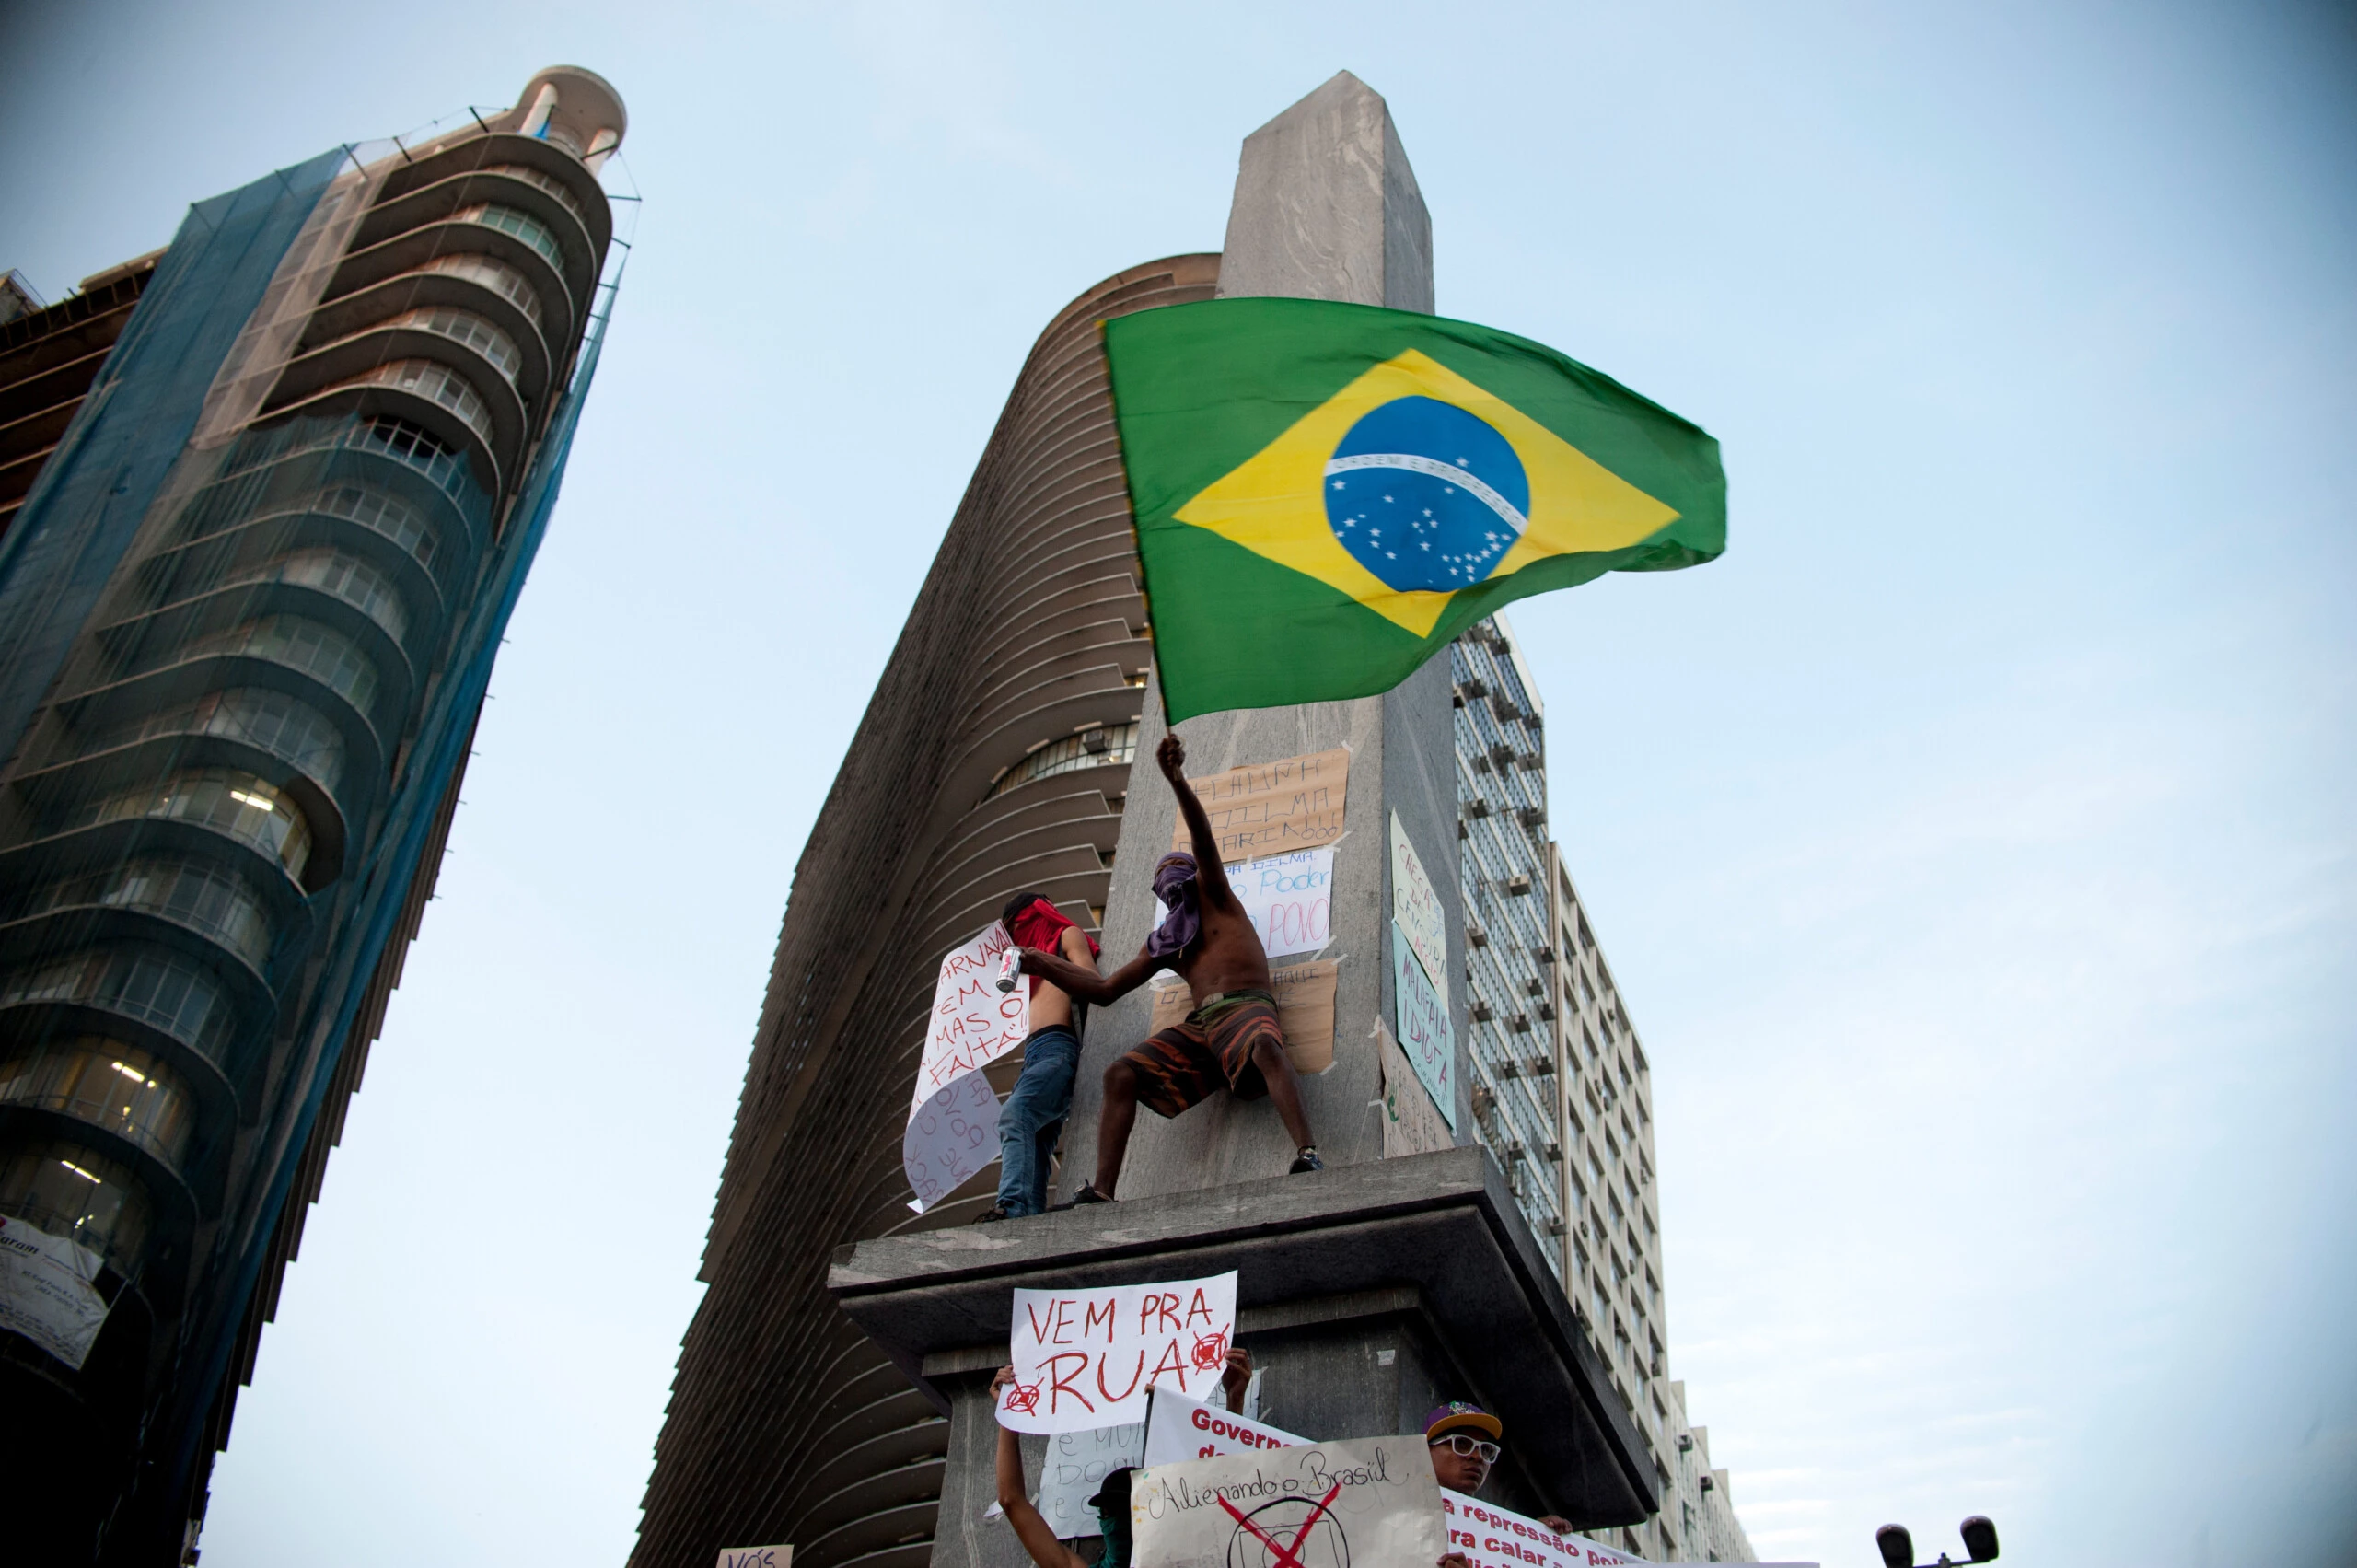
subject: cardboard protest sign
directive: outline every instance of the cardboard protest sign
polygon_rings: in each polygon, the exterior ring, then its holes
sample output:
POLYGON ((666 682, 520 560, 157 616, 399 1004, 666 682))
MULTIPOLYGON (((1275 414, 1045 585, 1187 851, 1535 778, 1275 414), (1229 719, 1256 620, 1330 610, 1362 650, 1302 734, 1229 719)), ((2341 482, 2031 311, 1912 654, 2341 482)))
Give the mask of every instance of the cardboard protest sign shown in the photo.
POLYGON ((1306 1446, 1310 1440, 1167 1389, 1157 1389, 1150 1400, 1141 1464, 1150 1467, 1227 1455, 1306 1446))
POLYGON ((1016 1381, 1002 1392, 997 1409, 1000 1424, 1019 1432, 1059 1433, 1144 1421, 1149 1389, 1159 1385, 1190 1396, 1218 1385, 1233 1339, 1237 1275, 1231 1272, 1197 1280, 1082 1290, 1015 1290, 1011 1354, 1016 1381))
POLYGON ((1028 1032, 1028 986, 1018 984, 1011 992, 998 992, 995 981, 1000 956, 1015 944, 1003 923, 996 923, 945 957, 939 968, 928 1032, 911 1106, 911 1118, 940 1089, 1021 1045, 1028 1032))
POLYGON ((1393 918, 1414 949, 1446 1009, 1448 994, 1446 925, 1442 900, 1426 874, 1396 810, 1389 819, 1393 918))
POLYGON ((1133 1568, 1432 1568, 1446 1550, 1439 1490, 1421 1435, 1364 1438, 1191 1460, 1145 1469, 1132 1481, 1133 1568))
POLYGON ((1003 1105, 982 1072, 974 1071, 943 1086, 917 1109, 904 1131, 903 1167, 915 1196, 909 1206, 922 1214, 999 1157, 998 1122, 1003 1105))
POLYGON ((1447 1551, 1463 1553, 1474 1568, 1607 1568, 1611 1565, 1643 1562, 1640 1559, 1580 1536, 1557 1533, 1536 1520, 1444 1487, 1441 1492, 1448 1537, 1447 1551))
MULTIPOLYGON (((1233 769, 1219 774, 1188 780, 1202 805, 1225 864, 1329 844, 1341 837, 1350 759, 1348 749, 1341 749, 1233 769)), ((1171 849, 1190 850, 1189 832, 1182 813, 1174 827, 1171 849)))
POLYGON ((1384 1158, 1418 1154, 1454 1147, 1452 1132, 1387 1028, 1378 1020, 1375 1028, 1381 1070, 1384 1158))
POLYGON ((1392 923, 1391 956, 1398 1041, 1408 1062, 1453 1132, 1456 1126, 1456 1055, 1450 1010, 1422 966, 1404 931, 1396 921, 1392 923))
MULTIPOLYGON (((1326 1071, 1334 1062, 1334 1004, 1339 974, 1339 960, 1316 960, 1271 968, 1272 988, 1288 1058, 1297 1074, 1310 1075, 1326 1071)), ((1190 990, 1181 983, 1154 987, 1148 1029, 1149 1035, 1185 1020, 1192 1007, 1190 990)))
POLYGON ((1097 1511, 1086 1504, 1111 1469, 1144 1465, 1144 1423, 1135 1423, 1052 1434, 1049 1436, 1036 1506, 1061 1540, 1098 1535, 1100 1527, 1097 1511))

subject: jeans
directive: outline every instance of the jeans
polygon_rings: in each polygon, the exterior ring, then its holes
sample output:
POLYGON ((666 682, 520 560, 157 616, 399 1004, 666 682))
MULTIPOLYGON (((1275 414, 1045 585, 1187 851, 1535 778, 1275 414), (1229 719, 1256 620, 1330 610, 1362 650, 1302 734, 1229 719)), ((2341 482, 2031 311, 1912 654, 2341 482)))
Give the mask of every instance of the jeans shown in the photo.
POLYGON ((996 1202, 1009 1216, 1038 1214, 1046 1209, 1051 1156, 1070 1108, 1081 1043, 1070 1028, 1052 1026, 1035 1030, 1025 1042, 1023 1069, 1000 1110, 999 1130, 1002 1145, 1002 1177, 996 1202))

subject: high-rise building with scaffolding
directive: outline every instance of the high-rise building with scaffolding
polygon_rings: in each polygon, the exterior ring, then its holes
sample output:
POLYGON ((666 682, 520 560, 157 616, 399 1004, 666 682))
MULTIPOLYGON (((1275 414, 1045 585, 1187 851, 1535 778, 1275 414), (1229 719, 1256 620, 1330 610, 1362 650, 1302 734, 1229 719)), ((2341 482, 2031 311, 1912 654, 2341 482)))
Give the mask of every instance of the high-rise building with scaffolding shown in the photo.
POLYGON ((1451 646, 1458 772, 1460 881, 1467 923, 1474 1136, 1493 1153, 1534 1235, 1549 1238, 1548 1260, 1609 1371, 1612 1390, 1634 1419, 1659 1481, 1661 1507, 1646 1523, 1600 1533, 1658 1561, 1751 1561, 1752 1551, 1732 1510, 1725 1470, 1710 1470, 1706 1432, 1687 1424, 1683 1384, 1668 1380, 1650 1066, 1549 824, 1544 703, 1503 615, 1470 629, 1451 646))
POLYGON ((10 1478, 9 1551, 38 1563, 192 1562, 211 1467, 432 887, 496 649, 550 517, 620 271, 603 169, 627 123, 615 90, 590 72, 563 66, 536 75, 513 110, 461 117, 446 134, 337 149, 192 207, 171 244, 48 307, 12 284, 0 333, 0 1466, 10 1478))

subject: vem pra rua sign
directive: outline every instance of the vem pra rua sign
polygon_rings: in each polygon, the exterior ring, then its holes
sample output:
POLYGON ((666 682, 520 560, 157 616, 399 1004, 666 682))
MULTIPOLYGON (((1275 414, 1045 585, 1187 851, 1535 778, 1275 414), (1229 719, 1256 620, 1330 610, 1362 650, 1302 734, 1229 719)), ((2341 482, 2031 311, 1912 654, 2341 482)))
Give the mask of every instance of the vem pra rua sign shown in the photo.
POLYGON ((716 1568, 789 1568, 792 1551, 790 1544, 778 1546, 725 1549, 720 1552, 716 1568))
POLYGON ((1014 943, 1003 923, 996 923, 946 956, 939 968, 926 1040, 910 1109, 911 1119, 942 1088, 1021 1045, 1028 1032, 1028 985, 1017 984, 1011 992, 1000 993, 994 984, 1000 958, 1014 943))
POLYGON ((1232 1272, 1197 1280, 1084 1290, 1015 1290, 1010 1349, 1016 1381, 1001 1393, 997 1412, 1001 1424, 1018 1432, 1058 1433, 1143 1421, 1150 1388, 1167 1387, 1190 1397, 1219 1385, 1233 1338, 1237 1276, 1232 1272))
POLYGON ((1446 1550, 1439 1490, 1421 1435, 1363 1438, 1197 1459, 1146 1469, 1132 1482, 1133 1568, 1432 1568, 1446 1550))

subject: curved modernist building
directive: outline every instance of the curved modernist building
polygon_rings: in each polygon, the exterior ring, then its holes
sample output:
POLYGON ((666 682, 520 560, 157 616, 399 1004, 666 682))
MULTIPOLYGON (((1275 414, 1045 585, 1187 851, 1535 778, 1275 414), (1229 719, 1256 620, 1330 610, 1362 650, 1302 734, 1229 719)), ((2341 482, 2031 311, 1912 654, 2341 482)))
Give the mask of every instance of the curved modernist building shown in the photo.
MULTIPOLYGON (((0 547, 0 1241, 15 1272, 0 1293, 0 1449, 37 1562, 192 1562, 212 1452, 226 1441, 230 1409, 432 883, 493 653, 547 517, 598 346, 613 213, 598 174, 626 126, 614 90, 587 71, 560 67, 533 77, 517 109, 423 145, 336 152, 197 207, 153 273, 0 547)), ((64 306, 0 326, 0 396, 15 364, 38 368, 46 335, 80 320, 64 306)))
MULTIPOLYGON (((940 1411, 830 1302, 824 1277, 833 1247, 900 1229, 964 1224, 990 1203, 995 1167, 920 1220, 911 1216, 900 1148, 939 955, 989 923, 1011 893, 1036 886, 1093 929, 1106 897, 1151 653, 1097 324, 1109 315, 1213 296, 1219 257, 1197 254, 1152 262, 1108 278, 1066 307, 1041 334, 1016 384, 797 865, 702 1272, 710 1287, 686 1336, 633 1562, 640 1568, 704 1568, 722 1546, 793 1541, 796 1568, 914 1568, 930 1558, 948 1425, 940 1411)), ((992 1074, 1003 1094, 1020 1064, 1011 1058, 992 1074)))

